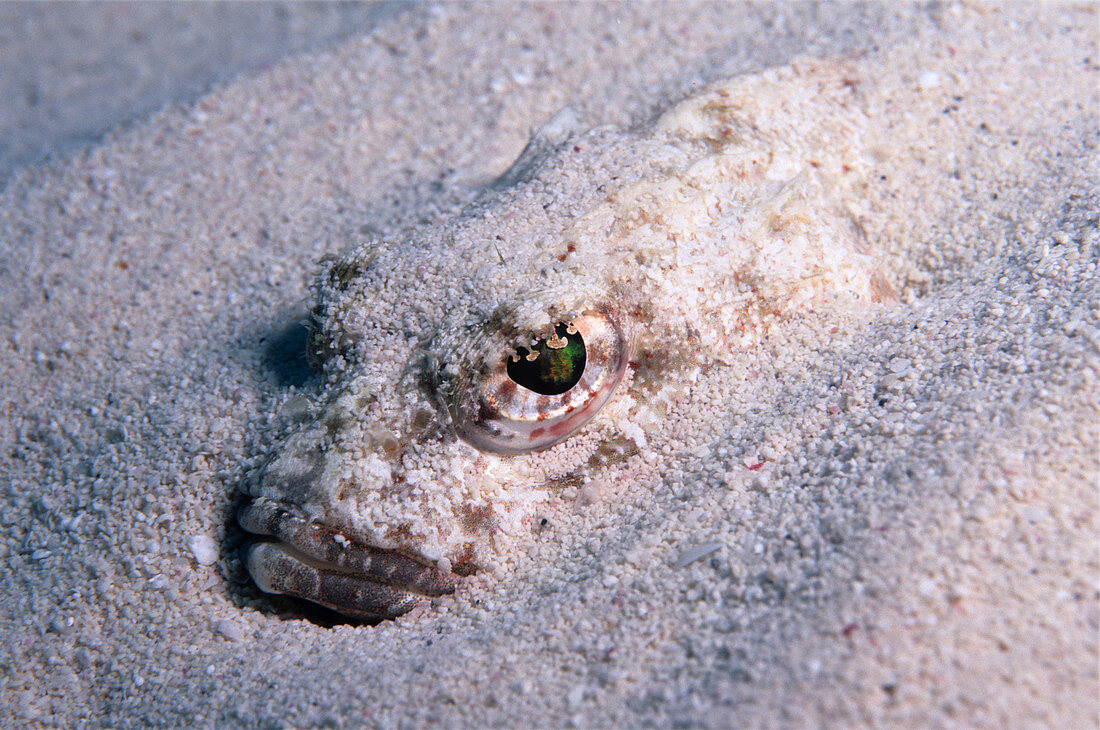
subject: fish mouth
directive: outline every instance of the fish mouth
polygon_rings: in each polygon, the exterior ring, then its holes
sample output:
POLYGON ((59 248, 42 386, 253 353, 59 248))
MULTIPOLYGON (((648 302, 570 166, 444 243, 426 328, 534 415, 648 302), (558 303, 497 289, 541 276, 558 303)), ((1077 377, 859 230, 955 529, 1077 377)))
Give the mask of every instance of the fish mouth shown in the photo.
POLYGON ((241 507, 236 518, 243 529, 253 534, 276 538, 251 542, 245 549, 245 564, 256 585, 264 592, 294 596, 326 607, 352 618, 366 620, 393 619, 409 611, 425 598, 447 595, 455 591, 459 576, 396 551, 375 547, 326 526, 295 514, 283 503, 265 499, 256 499, 241 507))

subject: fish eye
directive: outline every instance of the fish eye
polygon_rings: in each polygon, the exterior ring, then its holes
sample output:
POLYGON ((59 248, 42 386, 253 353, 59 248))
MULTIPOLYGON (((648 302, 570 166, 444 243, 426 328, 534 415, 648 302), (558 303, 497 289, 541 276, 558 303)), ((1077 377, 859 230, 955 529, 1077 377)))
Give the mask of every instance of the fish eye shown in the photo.
POLYGON ((625 317, 610 305, 586 309, 570 319, 560 320, 526 340, 526 345, 508 347, 505 339, 488 332, 475 339, 485 347, 456 364, 453 375, 438 386, 459 436, 478 449, 501 454, 517 454, 549 448, 577 432, 607 403, 626 372, 631 352, 625 317))
POLYGON ((559 395, 573 388, 582 376, 587 360, 584 340, 574 323, 557 323, 552 337, 540 338, 531 349, 520 347, 506 362, 506 368, 509 378, 519 385, 539 394, 549 396, 559 395))

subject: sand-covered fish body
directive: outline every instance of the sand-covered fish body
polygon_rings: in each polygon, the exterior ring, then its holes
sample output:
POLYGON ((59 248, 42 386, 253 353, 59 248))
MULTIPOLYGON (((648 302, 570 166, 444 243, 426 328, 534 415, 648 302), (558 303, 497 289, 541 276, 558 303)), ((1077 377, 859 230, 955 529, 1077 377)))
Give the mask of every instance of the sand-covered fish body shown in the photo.
POLYGON ((318 284, 318 327, 311 351, 323 364, 327 389, 317 419, 292 435, 254 485, 238 519, 247 531, 277 537, 250 545, 247 566, 261 589, 297 595, 357 617, 390 617, 404 612, 421 598, 453 591, 457 578, 492 565, 496 555, 530 530, 533 517, 563 481, 594 477, 601 444, 628 441, 637 459, 661 452, 666 405, 694 387, 690 378, 673 376, 693 368, 720 369, 778 322, 827 299, 866 303, 875 298, 874 263, 852 213, 869 164, 860 145, 864 117, 839 66, 777 69, 712 85, 635 129, 600 128, 570 136, 557 120, 497 184, 458 217, 403 241, 374 241, 331 263, 318 284))

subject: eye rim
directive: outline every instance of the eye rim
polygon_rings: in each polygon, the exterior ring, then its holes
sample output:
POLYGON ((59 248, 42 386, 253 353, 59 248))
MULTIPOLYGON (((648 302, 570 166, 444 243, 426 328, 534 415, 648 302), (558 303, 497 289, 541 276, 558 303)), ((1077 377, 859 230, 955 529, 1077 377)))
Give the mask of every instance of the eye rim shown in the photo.
POLYGON ((508 376, 506 361, 515 351, 500 334, 485 332, 475 339, 487 348, 466 361, 448 364, 438 371, 449 373, 437 386, 437 391, 450 416, 457 436, 478 450, 503 455, 515 455, 546 450, 576 434, 607 404, 625 375, 631 361, 632 347, 628 318, 610 303, 586 306, 573 318, 552 318, 547 322, 567 322, 578 328, 586 348, 586 364, 576 384, 560 395, 541 395, 518 384, 508 376), (539 405, 535 416, 528 411, 523 418, 509 410, 524 392, 539 405))

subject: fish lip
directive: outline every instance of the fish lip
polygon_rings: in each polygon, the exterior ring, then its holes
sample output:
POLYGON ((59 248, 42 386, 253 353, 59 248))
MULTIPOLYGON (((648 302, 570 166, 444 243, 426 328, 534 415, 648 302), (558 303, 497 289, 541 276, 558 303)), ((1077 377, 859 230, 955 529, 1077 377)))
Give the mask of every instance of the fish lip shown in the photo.
POLYGON ((237 521, 243 529, 256 536, 271 536, 274 540, 255 540, 245 547, 245 564, 255 583, 266 592, 297 596, 355 618, 393 618, 411 609, 424 598, 438 597, 452 593, 458 585, 459 575, 397 551, 379 548, 298 514, 290 504, 258 497, 238 510, 237 521))

